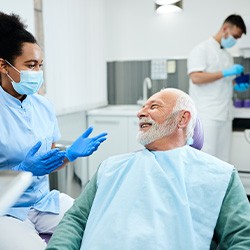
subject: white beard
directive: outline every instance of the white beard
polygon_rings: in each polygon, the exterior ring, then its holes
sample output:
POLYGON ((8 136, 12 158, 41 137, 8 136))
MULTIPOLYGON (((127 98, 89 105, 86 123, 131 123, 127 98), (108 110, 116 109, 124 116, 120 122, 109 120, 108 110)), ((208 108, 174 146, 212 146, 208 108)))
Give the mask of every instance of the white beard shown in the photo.
POLYGON ((160 124, 156 122, 151 119, 147 118, 143 118, 138 121, 140 122, 151 123, 152 125, 146 132, 142 131, 139 131, 136 137, 137 141, 144 146, 149 144, 157 140, 166 136, 168 136, 173 133, 176 128, 178 122, 176 118, 176 114, 172 114, 171 113, 164 123, 160 124))

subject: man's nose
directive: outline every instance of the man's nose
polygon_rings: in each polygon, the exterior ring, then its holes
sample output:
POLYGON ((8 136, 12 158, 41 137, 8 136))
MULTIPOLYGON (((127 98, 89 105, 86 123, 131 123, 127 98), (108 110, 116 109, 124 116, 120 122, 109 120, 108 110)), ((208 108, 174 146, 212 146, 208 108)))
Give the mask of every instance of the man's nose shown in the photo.
POLYGON ((36 65, 34 68, 35 71, 40 71, 41 69, 39 65, 36 65))
POLYGON ((137 114, 138 119, 139 118, 146 117, 147 115, 147 109, 144 107, 142 107, 137 114))

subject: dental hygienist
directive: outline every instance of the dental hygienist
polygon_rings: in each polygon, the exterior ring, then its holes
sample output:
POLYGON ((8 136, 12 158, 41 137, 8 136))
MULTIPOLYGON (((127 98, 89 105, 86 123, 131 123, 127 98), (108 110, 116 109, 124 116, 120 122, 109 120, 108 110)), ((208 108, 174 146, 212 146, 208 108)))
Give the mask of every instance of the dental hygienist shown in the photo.
POLYGON ((237 84, 233 85, 233 79, 237 74, 241 74, 244 69, 242 65, 237 64, 233 64, 233 60, 227 49, 235 45, 237 40, 241 37, 243 33, 246 34, 246 26, 240 15, 231 15, 226 18, 217 34, 205 41, 201 43, 192 50, 188 59, 188 73, 190 78, 189 93, 195 103, 204 128, 204 144, 202 150, 225 161, 229 161, 230 150, 231 140, 230 142, 232 127, 232 106, 233 88, 237 91, 244 91, 249 88, 249 84, 247 83, 239 85, 237 84))
POLYGON ((73 199, 67 195, 55 190, 49 191, 48 174, 53 171, 64 166, 69 161, 73 161, 77 158, 91 155, 106 138, 107 133, 103 133, 95 137, 89 137, 93 129, 89 128, 64 152, 54 149, 55 143, 60 137, 60 135, 55 114, 49 102, 43 97, 36 93, 43 82, 42 61, 43 63, 42 52, 33 35, 27 31, 19 16, 14 14, 10 15, 0 12, 0 126, 0 170, 7 169, 32 172, 33 176, 33 182, 12 208, 8 210, 5 216, 0 217, 0 249, 9 250, 38 250, 45 249, 46 245, 44 241, 39 237, 38 233, 52 233, 65 213, 73 205, 73 199))

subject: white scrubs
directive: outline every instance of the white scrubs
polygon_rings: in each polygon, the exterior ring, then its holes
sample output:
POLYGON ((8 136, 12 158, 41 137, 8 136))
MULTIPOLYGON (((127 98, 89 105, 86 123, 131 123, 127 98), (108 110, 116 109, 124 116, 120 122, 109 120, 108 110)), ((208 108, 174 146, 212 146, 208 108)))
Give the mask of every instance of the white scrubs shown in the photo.
MULTIPOLYGON (((223 160, 228 161, 229 162, 232 126, 232 102, 233 90, 232 83, 233 77, 225 77, 210 83, 202 84, 194 84, 190 78, 189 93, 195 103, 204 128, 204 145, 202 150, 223 160)), ((219 43, 212 37, 211 38, 195 47, 191 52, 188 61, 188 74, 195 72, 217 72, 230 67, 234 64, 231 56, 226 50, 221 48, 219 43)))

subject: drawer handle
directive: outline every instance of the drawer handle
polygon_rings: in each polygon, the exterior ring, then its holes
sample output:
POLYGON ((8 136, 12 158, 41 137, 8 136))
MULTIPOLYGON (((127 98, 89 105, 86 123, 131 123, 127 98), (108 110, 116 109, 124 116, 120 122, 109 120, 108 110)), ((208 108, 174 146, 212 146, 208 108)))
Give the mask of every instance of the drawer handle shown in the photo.
POLYGON ((250 143, 250 129, 245 129, 244 133, 246 141, 249 143, 250 143))
POLYGON ((238 173, 249 174, 250 174, 250 171, 244 171, 238 170, 238 173))

